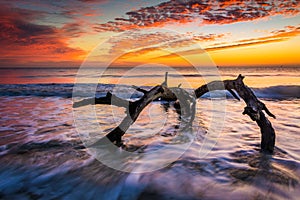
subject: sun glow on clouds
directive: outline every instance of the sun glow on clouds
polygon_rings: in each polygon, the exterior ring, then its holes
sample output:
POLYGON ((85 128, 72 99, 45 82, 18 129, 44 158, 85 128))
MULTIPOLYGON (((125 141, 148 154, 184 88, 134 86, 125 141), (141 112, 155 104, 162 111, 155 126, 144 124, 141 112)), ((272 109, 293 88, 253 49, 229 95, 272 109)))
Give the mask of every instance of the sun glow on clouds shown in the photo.
POLYGON ((263 3, 260 1, 226 1, 222 2, 212 1, 194 1, 173 0, 164 2, 155 6, 142 8, 125 13, 129 17, 125 18, 117 17, 115 20, 95 26, 95 29, 100 32, 105 31, 121 32, 126 30, 130 30, 134 28, 157 27, 172 23, 182 24, 185 23, 192 22, 197 19, 200 19, 202 24, 227 24, 245 21, 251 21, 256 19, 280 14, 287 15, 294 15, 299 13, 299 2, 293 1, 267 1, 263 3))
POLYGON ((259 1, 226 1, 222 2, 210 1, 203 1, 173 0, 160 3, 147 1, 147 6, 142 6, 134 2, 128 2, 128 13, 118 13, 116 2, 105 0, 80 0, 72 2, 28 1, 2 2, 0 8, 1 48, 0 66, 4 67, 15 66, 79 66, 89 52, 100 43, 105 42, 98 52, 90 58, 99 65, 103 65, 111 59, 117 57, 112 64, 118 66, 129 66, 144 63, 159 63, 174 66, 189 66, 184 57, 196 61, 206 50, 217 64, 222 66, 237 65, 295 65, 300 63, 298 46, 299 42, 299 1, 267 1, 263 3, 259 1), (116 15, 113 20, 104 15, 111 9, 116 15))

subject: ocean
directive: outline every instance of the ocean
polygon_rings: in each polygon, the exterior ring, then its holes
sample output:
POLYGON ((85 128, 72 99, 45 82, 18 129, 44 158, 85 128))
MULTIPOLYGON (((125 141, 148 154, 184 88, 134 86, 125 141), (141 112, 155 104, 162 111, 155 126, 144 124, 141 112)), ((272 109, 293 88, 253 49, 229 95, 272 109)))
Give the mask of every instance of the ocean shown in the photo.
MULTIPOLYGON (((124 147, 120 148, 95 150, 85 144, 91 141, 96 141, 117 126, 125 115, 123 108, 105 105, 89 105, 78 108, 72 108, 75 83, 82 74, 78 74, 78 69, 70 68, 61 69, 49 68, 38 69, 32 68, 0 69, 0 199, 130 199, 285 199, 300 199, 300 67, 239 67, 217 68, 218 74, 213 74, 208 70, 197 72, 193 69, 181 67, 169 71, 168 82, 171 87, 180 84, 189 91, 217 77, 223 79, 234 79, 240 74, 245 76, 244 82, 251 88, 259 99, 264 102, 272 113, 276 115, 276 119, 269 118, 276 132, 276 147, 273 155, 260 154, 260 129, 248 116, 241 115, 246 104, 242 101, 238 101, 227 94, 222 98, 213 92, 197 99, 196 116, 194 121, 192 139, 184 136, 177 130, 181 120, 172 106, 165 103, 154 102, 148 105, 124 136, 124 147), (78 119, 85 116, 85 120, 91 119, 85 124, 78 124, 78 119), (122 157, 127 152, 134 156, 122 157), (84 131, 77 126, 83 127, 84 131)), ((101 74, 92 72, 85 74, 87 83, 80 83, 82 88, 89 88, 88 77, 99 82, 95 87, 95 96, 100 97, 111 91, 120 97, 129 100, 137 100, 143 94, 133 90, 130 85, 142 86, 146 89, 163 82, 166 68, 144 68, 136 70, 129 68, 108 68, 101 74)))

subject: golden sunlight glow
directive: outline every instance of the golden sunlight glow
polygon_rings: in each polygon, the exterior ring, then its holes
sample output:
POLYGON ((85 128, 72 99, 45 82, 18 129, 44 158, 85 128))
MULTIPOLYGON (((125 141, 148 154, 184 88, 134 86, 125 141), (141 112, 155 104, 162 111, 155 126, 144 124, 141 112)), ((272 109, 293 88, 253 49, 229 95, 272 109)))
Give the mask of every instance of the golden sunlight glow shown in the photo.
POLYGON ((236 66, 245 65, 251 66, 256 65, 254 66, 261 65, 295 65, 300 63, 299 48, 296 44, 300 44, 300 37, 298 36, 287 41, 277 42, 259 45, 255 45, 247 47, 239 47, 223 50, 214 51, 209 53, 215 63, 220 66, 236 66))

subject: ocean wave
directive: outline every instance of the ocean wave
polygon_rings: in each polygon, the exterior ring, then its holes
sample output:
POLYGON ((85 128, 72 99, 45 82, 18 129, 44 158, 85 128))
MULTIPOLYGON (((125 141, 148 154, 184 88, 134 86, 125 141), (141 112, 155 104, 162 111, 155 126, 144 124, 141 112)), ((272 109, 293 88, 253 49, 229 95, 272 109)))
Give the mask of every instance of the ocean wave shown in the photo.
MULTIPOLYGON (((73 88, 74 84, 60 84, 54 83, 52 84, 0 84, 0 96, 30 96, 53 97, 58 97, 71 98, 73 93, 73 88)), ((300 98, 300 86, 296 85, 277 85, 279 86, 274 86, 262 88, 252 88, 252 89, 258 98, 273 99, 280 99, 278 100, 293 98, 300 98)), ((127 93, 134 89, 129 86, 123 86, 111 84, 98 84, 96 91, 96 96, 101 96, 105 95, 109 91, 113 91, 116 86, 118 87, 117 91, 123 91, 117 94, 117 96, 122 97, 127 93)), ((92 85, 86 84, 82 84, 82 88, 87 88, 92 85)), ((211 94, 207 94, 203 96, 204 98, 209 97, 215 97, 211 94)), ((136 98, 140 96, 135 94, 132 98, 136 98)), ((145 89, 149 89, 151 87, 142 87, 145 89)), ((81 92, 80 95, 84 95, 84 92, 81 92)), ((230 99, 230 95, 228 95, 230 99)))
POLYGON ((300 86, 292 85, 277 85, 279 86, 274 86, 263 88, 255 88, 253 89, 256 95, 261 98, 279 99, 296 98, 300 98, 300 86))
POLYGON ((0 86, 0 96, 42 96, 47 97, 51 96, 64 97, 68 98, 72 97, 72 92, 73 84, 3 84, 1 85, 0 86))

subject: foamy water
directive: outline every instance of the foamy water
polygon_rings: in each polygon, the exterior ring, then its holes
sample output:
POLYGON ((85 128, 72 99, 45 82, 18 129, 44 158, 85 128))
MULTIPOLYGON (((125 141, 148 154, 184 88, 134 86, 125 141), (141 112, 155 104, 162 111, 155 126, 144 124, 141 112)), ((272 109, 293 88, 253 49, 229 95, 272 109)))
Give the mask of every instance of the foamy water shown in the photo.
MULTIPOLYGON (((223 126, 220 135, 214 139, 213 148, 204 157, 200 156, 203 144, 209 133, 210 127, 222 122, 214 121, 213 114, 221 111, 214 107, 209 96, 197 100, 197 111, 194 125, 195 135, 195 140, 179 159, 175 160, 165 167, 158 170, 146 173, 128 173, 112 169, 90 155, 88 150, 83 144, 79 136, 74 123, 72 103, 72 84, 65 83, 61 84, 27 84, 23 85, 9 84, 0 85, 0 110, 1 116, 0 139, 0 199, 263 199, 297 199, 300 195, 300 150, 299 146, 300 140, 299 130, 300 112, 299 83, 281 84, 281 75, 269 77, 276 83, 266 84, 262 87, 254 84, 255 92, 275 115, 277 119, 270 119, 276 132, 276 146, 274 155, 264 155, 259 152, 260 138, 260 131, 256 124, 247 116, 241 115, 245 104, 234 99, 213 99, 218 104, 225 105, 223 126)), ((181 121, 173 108, 156 102, 149 105, 141 114, 137 121, 128 131, 124 138, 125 146, 117 151, 133 151, 141 154, 158 150, 178 136, 178 125, 181 121)), ((97 120, 91 123, 96 126, 100 125, 104 132, 98 133, 96 127, 92 135, 96 138, 108 132, 118 124, 124 114, 122 108, 112 107, 105 105, 95 105, 97 120), (112 119, 112 110, 116 118, 112 119)), ((99 85, 97 90, 99 96, 104 95, 106 91, 112 90, 114 85, 99 85)), ((124 168, 136 165, 135 161, 129 160, 122 163, 124 168)), ((160 161, 160 156, 147 159, 150 164, 160 161)), ((137 171, 146 166, 142 163, 132 170, 137 171)), ((81 109, 82 115, 88 115, 88 109, 81 109)), ((233 72, 228 72, 227 77, 234 77, 233 72)), ((256 75, 248 78, 255 81, 256 75)), ((174 148, 174 153, 182 150, 174 148)), ((286 76, 289 72, 282 72, 286 76)))

